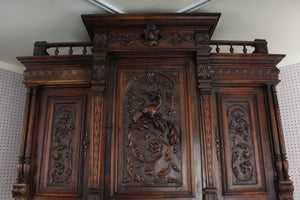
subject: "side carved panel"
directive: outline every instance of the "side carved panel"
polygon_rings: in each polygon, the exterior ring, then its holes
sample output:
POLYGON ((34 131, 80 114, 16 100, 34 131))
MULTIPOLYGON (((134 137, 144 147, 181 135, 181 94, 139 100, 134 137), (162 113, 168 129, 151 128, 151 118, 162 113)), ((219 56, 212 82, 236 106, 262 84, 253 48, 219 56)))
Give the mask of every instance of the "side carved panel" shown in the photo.
POLYGON ((261 140, 262 134, 259 125, 260 123, 258 113, 260 112, 256 103, 257 101, 257 96, 252 93, 236 96, 238 95, 230 94, 222 94, 218 95, 219 112, 221 132, 220 130, 222 162, 221 166, 222 168, 223 190, 225 195, 238 194, 242 192, 253 193, 265 193, 267 189, 266 187, 264 155, 262 151, 261 140))
POLYGON ((48 185, 68 184, 73 181, 71 175, 74 167, 72 162, 73 158, 74 148, 74 139, 75 130, 74 130, 76 122, 76 109, 75 105, 65 104, 54 105, 53 130, 51 140, 50 158, 49 176, 48 185))
POLYGON ((253 133, 252 126, 250 120, 250 114, 249 105, 235 104, 230 105, 227 111, 229 133, 231 150, 231 164, 232 170, 234 175, 232 180, 234 185, 253 184, 257 184, 257 173, 255 163, 253 141, 253 133))
MULTIPOLYGON (((40 172, 39 179, 37 183, 37 187, 38 195, 49 196, 57 195, 58 198, 61 195, 65 197, 72 196, 81 196, 83 157, 84 152, 83 145, 83 138, 85 134, 83 134, 83 121, 85 116, 84 105, 85 99, 84 95, 72 96, 55 96, 57 93, 50 94, 46 92, 44 93, 46 100, 44 105, 46 107, 45 114, 45 127, 39 130, 44 134, 43 141, 44 139, 39 167, 40 172)), ((75 92, 75 90, 70 89, 70 92, 75 92)), ((81 92, 77 89, 79 94, 81 92)), ((49 89, 50 93, 51 93, 51 89, 49 89)))

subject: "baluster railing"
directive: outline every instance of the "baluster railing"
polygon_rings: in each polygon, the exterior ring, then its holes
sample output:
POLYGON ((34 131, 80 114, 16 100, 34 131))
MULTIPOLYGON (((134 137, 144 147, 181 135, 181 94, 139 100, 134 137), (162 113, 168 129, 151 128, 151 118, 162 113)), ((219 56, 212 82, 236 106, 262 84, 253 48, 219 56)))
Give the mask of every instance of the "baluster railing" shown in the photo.
MULTIPOLYGON (((93 45, 93 42, 76 42, 54 43, 48 43, 44 41, 37 42, 36 41, 33 56, 41 56, 52 55, 56 56, 63 55, 68 55, 72 56, 76 52, 76 55, 86 55, 93 45), (80 51, 74 51, 74 48, 78 49, 82 48, 79 54, 78 52, 80 51), (68 51, 62 51, 67 49, 68 47, 68 51)), ((248 54, 249 48, 254 49, 252 52, 254 54, 268 54, 267 44, 268 43, 264 40, 257 39, 253 41, 237 41, 215 40, 211 40, 209 44, 213 49, 217 53, 229 53, 233 54, 238 52, 236 47, 240 47, 240 53, 248 54), (225 48, 219 48, 222 46, 229 46, 229 52, 223 52, 225 48)))
POLYGON ((253 41, 234 41, 216 40, 211 40, 210 42, 210 46, 214 49, 216 53, 229 53, 233 54, 235 52, 235 48, 233 47, 242 47, 241 53, 247 54, 248 50, 247 47, 250 48, 254 48, 253 54, 268 54, 267 43, 265 40, 257 39, 253 41), (220 46, 229 46, 229 52, 221 52, 220 46))
POLYGON ((41 56, 52 55, 56 56, 63 55, 69 55, 71 56, 76 54, 77 55, 85 55, 89 52, 87 51, 92 48, 93 44, 92 42, 75 42, 55 43, 48 43, 44 41, 40 42, 36 42, 35 44, 33 56, 41 56), (82 50, 80 51, 74 51, 80 49, 82 48, 82 50), (67 51, 62 51, 65 50, 67 51))

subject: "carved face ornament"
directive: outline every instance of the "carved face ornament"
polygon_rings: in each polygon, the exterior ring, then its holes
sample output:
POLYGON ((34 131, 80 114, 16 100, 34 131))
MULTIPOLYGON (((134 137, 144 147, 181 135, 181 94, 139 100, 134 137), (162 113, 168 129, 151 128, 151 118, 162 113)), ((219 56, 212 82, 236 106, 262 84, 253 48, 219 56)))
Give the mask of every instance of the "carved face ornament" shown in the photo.
POLYGON ((144 40, 144 44, 150 47, 156 46, 158 45, 161 38, 160 34, 160 30, 158 28, 153 22, 149 23, 143 31, 142 37, 144 40))

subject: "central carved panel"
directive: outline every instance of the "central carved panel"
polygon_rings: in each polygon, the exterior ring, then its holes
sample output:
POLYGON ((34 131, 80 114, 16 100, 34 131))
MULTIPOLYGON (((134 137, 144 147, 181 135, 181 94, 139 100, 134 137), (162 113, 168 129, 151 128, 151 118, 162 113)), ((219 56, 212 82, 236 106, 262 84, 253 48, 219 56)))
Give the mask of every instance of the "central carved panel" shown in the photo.
MULTIPOLYGON (((173 81, 164 74, 155 72, 149 72, 140 74, 127 74, 127 85, 125 92, 123 125, 125 132, 123 135, 123 175, 124 173, 123 182, 124 186, 178 186, 182 185, 182 160, 180 116, 179 97, 178 90, 173 81), (130 79, 128 76, 132 76, 130 79)), ((176 73, 171 74, 176 78, 176 73)))

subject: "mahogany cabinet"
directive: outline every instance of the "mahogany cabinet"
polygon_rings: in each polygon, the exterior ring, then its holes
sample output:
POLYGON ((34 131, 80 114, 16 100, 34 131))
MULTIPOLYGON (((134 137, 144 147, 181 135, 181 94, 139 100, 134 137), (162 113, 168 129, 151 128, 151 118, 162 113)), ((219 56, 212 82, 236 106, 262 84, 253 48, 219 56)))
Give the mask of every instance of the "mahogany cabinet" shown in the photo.
POLYGON ((218 13, 205 14, 135 14, 113 15, 83 15, 82 17, 92 42, 58 43, 36 42, 33 57, 17 57, 27 67, 24 73, 27 90, 26 104, 17 173, 17 178, 12 191, 14 199, 67 199, 71 200, 148 199, 257 200, 293 200, 293 185, 288 174, 288 165, 275 87, 278 82, 279 71, 275 66, 285 55, 268 54, 266 40, 242 41, 220 41, 210 40, 220 16, 218 13))

